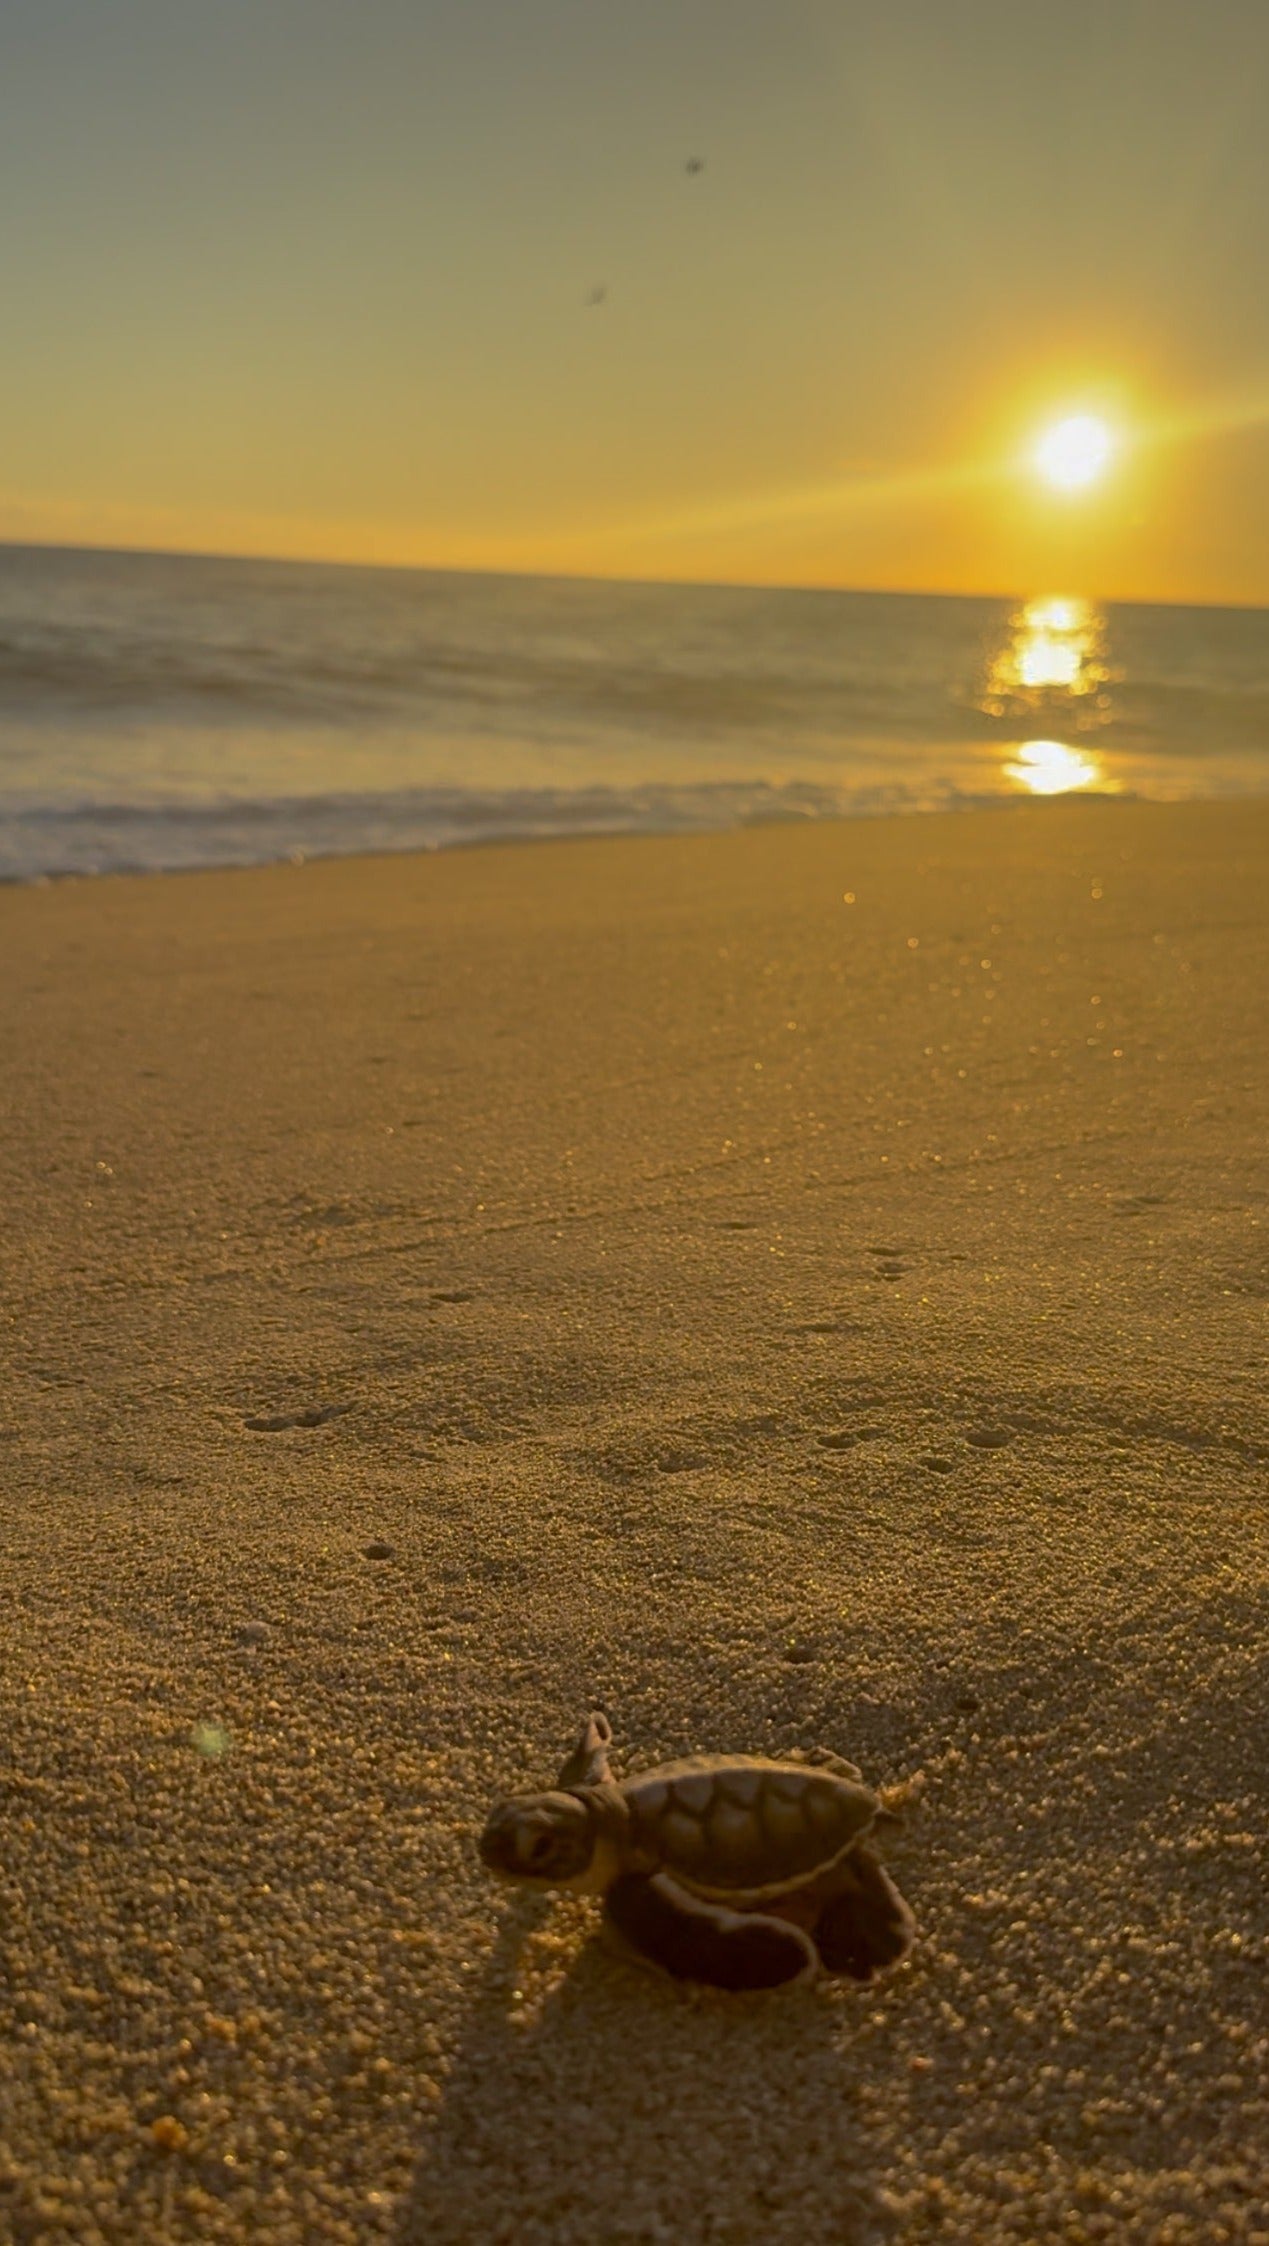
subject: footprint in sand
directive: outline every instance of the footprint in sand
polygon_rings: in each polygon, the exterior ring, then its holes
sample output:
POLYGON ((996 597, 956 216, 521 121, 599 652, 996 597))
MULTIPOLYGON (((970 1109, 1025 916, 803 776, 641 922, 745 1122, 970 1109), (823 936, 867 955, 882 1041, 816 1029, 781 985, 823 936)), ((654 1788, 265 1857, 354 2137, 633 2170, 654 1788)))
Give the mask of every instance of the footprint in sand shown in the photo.
POLYGON ((310 1406, 293 1412, 243 1417, 243 1425, 249 1432, 277 1432, 299 1428, 312 1429, 353 1410, 351 1402, 321 1406, 310 1406))
POLYGON ((988 1426, 970 1430, 965 1438, 971 1446, 986 1451, 1001 1449, 1008 1446, 1012 1441, 1012 1433, 1007 1430, 988 1426))
POLYGON ((785 1663, 796 1666, 803 1666, 815 1663, 819 1657, 819 1650, 817 1646, 805 1640, 789 1643, 783 1650, 782 1657, 785 1663))
POLYGON ((892 1282, 907 1276, 909 1266, 904 1260, 904 1251, 898 1248, 880 1245, 870 1245, 866 1251, 874 1260, 876 1276, 892 1282))

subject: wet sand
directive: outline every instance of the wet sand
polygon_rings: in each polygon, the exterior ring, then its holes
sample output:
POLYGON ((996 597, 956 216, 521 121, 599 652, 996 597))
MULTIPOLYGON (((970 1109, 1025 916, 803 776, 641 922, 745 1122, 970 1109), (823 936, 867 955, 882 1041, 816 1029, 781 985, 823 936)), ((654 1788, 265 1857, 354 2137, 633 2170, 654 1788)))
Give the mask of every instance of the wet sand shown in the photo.
POLYGON ((600 841, 0 893, 5 1352, 0 1433, 0 2239, 194 2241, 868 2246, 869 2241, 1269 2241, 1269 2047, 1265 2034, 1267 1738, 1264 1132, 1269 971, 1269 806, 1077 804, 688 839, 600 841), (608 1709, 626 1763, 702 1748, 836 1747, 879 1783, 924 1774, 923 1801, 887 1850, 923 1938, 889 1982, 740 2000, 686 1994, 607 1954, 589 1904, 514 1900, 481 1873, 473 1837, 497 1788, 547 1778, 590 1705, 608 1709))

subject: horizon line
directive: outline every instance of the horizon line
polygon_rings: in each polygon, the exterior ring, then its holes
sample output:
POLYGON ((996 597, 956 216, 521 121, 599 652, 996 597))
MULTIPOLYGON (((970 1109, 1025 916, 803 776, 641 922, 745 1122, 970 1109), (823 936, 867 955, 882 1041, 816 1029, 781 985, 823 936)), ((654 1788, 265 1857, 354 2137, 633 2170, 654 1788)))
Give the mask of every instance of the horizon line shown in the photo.
POLYGON ((568 584, 598 584, 695 589, 705 591, 797 592, 832 597, 1024 602, 1039 598, 1080 598, 1104 608, 1155 608, 1210 609, 1252 614, 1269 612, 1269 600, 1216 600, 1076 594, 1068 587, 1046 587, 1043 593, 984 589, 969 591, 940 588, 677 576, 647 576, 599 570, 590 572, 472 564, 385 561, 280 553, 250 553, 236 549, 148 545, 110 545, 96 542, 0 537, 0 553, 49 553, 200 562, 224 562, 250 566, 353 570, 374 573, 457 576, 568 584))

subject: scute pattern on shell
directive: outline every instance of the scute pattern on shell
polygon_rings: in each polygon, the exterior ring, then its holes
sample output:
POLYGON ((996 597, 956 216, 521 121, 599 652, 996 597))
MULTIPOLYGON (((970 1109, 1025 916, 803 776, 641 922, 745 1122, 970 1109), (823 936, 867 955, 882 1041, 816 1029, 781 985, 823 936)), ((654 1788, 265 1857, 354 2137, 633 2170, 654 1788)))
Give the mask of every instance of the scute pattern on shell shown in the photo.
POLYGON ((869 1829, 877 1811, 877 1800, 867 1788, 831 1771, 738 1756, 690 1758, 626 1780, 621 1788, 631 1815, 634 1841, 640 1854, 675 1875, 692 1891, 721 1898, 770 1894, 813 1879, 831 1865, 869 1829))

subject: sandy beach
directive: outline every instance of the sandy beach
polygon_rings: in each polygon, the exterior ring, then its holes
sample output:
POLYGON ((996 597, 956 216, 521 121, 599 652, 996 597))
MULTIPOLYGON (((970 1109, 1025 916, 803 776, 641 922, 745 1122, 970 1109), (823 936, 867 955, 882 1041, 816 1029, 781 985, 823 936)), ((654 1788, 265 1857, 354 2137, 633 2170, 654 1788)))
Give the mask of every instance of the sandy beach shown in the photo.
POLYGON ((16 889, 0 892, 4 1374, 0 1403, 0 2239, 546 2246, 1269 2241, 1265 1295, 1269 805, 1097 802, 671 839, 603 840, 16 889), (548 1779, 589 1707, 609 1712, 623 1766, 698 1749, 837 1748, 878 1784, 920 1776, 924 1791, 887 1853, 922 1929, 915 1955, 886 1982, 736 1999, 682 1992, 607 1952, 592 1904, 518 1900, 482 1873, 473 1841, 495 1792, 548 1779))

